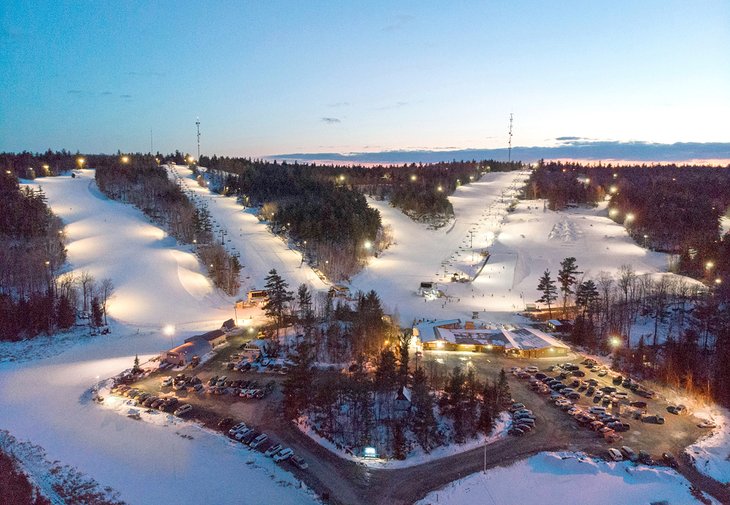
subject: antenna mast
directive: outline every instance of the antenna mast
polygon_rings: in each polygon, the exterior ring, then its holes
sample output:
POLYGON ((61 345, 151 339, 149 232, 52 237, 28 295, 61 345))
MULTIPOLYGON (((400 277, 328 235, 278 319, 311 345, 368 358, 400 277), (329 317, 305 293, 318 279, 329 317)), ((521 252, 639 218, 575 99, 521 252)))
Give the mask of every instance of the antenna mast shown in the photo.
POLYGON ((199 163, 200 157, 200 123, 199 118, 196 118, 197 136, 197 159, 199 163))
POLYGON ((514 134, 512 133, 513 125, 513 113, 510 113, 509 130, 509 137, 508 158, 508 162, 511 162, 512 136, 514 134))

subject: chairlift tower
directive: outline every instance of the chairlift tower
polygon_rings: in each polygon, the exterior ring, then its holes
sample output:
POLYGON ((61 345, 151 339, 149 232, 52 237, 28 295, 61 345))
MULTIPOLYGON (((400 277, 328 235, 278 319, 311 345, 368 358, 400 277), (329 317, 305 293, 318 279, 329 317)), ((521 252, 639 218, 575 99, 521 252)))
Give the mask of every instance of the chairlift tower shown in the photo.
POLYGON ((199 163, 200 159, 200 122, 199 118, 196 118, 197 137, 197 160, 199 163))
POLYGON ((513 113, 510 113, 509 129, 508 138, 508 162, 511 162, 512 136, 513 136, 512 129, 513 131, 513 113))

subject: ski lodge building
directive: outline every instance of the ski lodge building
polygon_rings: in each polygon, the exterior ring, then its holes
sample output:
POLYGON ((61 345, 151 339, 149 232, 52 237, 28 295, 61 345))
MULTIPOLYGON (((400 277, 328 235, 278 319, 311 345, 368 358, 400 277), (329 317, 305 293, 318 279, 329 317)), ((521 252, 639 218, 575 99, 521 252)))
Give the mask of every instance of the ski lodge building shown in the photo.
POLYGON ((478 327, 470 321, 463 325, 458 318, 453 320, 425 320, 414 326, 413 333, 423 350, 463 351, 503 353, 518 357, 533 358, 566 356, 570 348, 551 336, 535 328, 521 327, 510 325, 482 325, 478 327))

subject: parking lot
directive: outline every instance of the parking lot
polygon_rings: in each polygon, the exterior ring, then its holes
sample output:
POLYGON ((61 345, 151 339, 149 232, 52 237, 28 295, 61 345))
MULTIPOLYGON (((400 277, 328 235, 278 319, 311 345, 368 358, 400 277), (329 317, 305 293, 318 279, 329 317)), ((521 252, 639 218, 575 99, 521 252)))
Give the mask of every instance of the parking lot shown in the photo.
POLYGON ((431 363, 444 368, 444 372, 450 372, 454 366, 472 367, 480 379, 494 379, 502 368, 507 372, 513 398, 534 412, 535 428, 522 436, 529 437, 539 430, 547 431, 550 439, 575 449, 606 457, 608 448, 613 447, 630 446, 637 454, 643 450, 659 463, 664 452, 680 455, 685 448, 707 432, 697 426, 702 421, 690 414, 675 415, 667 411, 668 404, 658 391, 653 399, 641 396, 630 389, 613 383, 611 371, 602 376, 580 363, 585 359, 577 355, 556 359, 515 359, 496 354, 433 351, 424 353, 423 361, 428 370, 431 363), (612 441, 606 440, 602 432, 593 430, 590 422, 581 423, 567 411, 572 407, 587 413, 595 406, 601 406, 620 423, 629 425, 626 431, 614 431, 622 438, 612 441), (577 394, 561 409, 550 396, 558 393, 548 388, 549 393, 540 393, 530 387, 530 381, 535 382, 535 373, 543 374, 551 378, 556 377, 568 387, 575 381, 582 381, 586 387, 582 387, 579 382, 573 389, 577 394), (659 414, 664 420, 664 425, 645 422, 635 417, 639 411, 644 411, 649 415, 659 414), (624 399, 604 404, 604 398, 596 399, 597 393, 610 399, 610 393, 604 393, 600 388, 614 388, 624 399), (568 362, 578 365, 578 376, 556 367, 568 362), (514 368, 524 369, 532 366, 537 367, 537 372, 522 374, 523 378, 509 372, 514 368), (635 402, 645 402, 647 407, 638 409, 630 405, 635 402), (588 394, 588 380, 594 383, 592 394, 588 394))

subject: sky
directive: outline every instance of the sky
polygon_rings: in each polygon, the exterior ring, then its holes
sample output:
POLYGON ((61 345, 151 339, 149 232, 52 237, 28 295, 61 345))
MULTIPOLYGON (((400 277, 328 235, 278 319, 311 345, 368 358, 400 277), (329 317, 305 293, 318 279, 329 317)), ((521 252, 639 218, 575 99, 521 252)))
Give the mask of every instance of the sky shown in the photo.
POLYGON ((259 156, 286 153, 341 153, 404 150, 500 149, 507 146, 510 113, 514 113, 513 146, 559 146, 561 138, 583 139, 590 142, 730 143, 730 1, 616 0, 476 2, 384 1, 128 1, 112 2, 5 0, 0 8, 0 151, 62 149, 84 152, 115 152, 180 151, 196 154, 196 118, 200 120, 202 154, 259 156))

